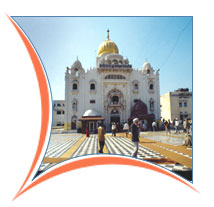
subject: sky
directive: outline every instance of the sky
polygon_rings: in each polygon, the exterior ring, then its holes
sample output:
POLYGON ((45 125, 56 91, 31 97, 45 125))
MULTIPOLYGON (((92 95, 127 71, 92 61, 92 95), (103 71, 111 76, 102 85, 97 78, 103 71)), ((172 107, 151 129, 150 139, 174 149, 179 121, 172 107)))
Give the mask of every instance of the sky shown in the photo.
POLYGON ((71 66, 77 58, 81 61, 83 68, 87 70, 96 66, 96 59, 99 45, 107 39, 107 29, 109 29, 110 40, 114 41, 118 47, 120 53, 124 58, 128 58, 131 65, 135 69, 141 70, 143 65, 146 60, 150 63, 154 70, 160 69, 160 95, 182 88, 188 88, 192 91, 193 61, 193 50, 192 46, 193 38, 192 27, 194 19, 190 16, 172 17, 168 16, 164 17, 148 17, 141 16, 133 17, 128 16, 114 17, 87 17, 49 16, 37 17, 31 16, 19 17, 17 16, 13 18, 23 30, 30 40, 39 55, 47 74, 51 89, 53 100, 63 100, 65 92, 65 82, 64 80, 66 68, 71 66))

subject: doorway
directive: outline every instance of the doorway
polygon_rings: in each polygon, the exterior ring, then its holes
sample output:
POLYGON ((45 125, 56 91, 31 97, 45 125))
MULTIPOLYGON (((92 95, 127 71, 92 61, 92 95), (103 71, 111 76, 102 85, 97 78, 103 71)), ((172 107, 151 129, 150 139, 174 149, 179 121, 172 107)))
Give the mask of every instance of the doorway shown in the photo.
POLYGON ((94 133, 95 125, 95 123, 93 122, 89 122, 89 131, 90 133, 94 133))
POLYGON ((120 117, 118 116, 112 116, 111 115, 110 120, 111 125, 113 122, 117 124, 120 124, 120 117))

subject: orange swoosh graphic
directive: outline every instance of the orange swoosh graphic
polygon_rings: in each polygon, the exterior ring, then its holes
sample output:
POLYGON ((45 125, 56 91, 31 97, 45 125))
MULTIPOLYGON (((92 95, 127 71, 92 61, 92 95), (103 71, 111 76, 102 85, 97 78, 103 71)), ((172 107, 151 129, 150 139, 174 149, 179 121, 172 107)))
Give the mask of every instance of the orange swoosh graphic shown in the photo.
POLYGON ((19 194, 22 189, 31 175, 33 170, 35 167, 41 153, 45 140, 46 135, 47 133, 49 118, 49 105, 50 107, 49 98, 49 91, 47 82, 44 70, 38 56, 35 51, 30 42, 27 38, 23 32, 15 22, 8 15, 9 20, 11 21, 21 38, 24 43, 32 61, 34 67, 38 82, 40 92, 41 102, 41 126, 39 143, 38 144, 36 153, 31 167, 23 184, 17 194, 19 194))
POLYGON ((30 42, 22 31, 16 23, 8 16, 8 17, 16 29, 23 41, 31 58, 36 74, 40 91, 42 115, 40 136, 39 141, 34 159, 31 167, 23 184, 18 192, 15 197, 14 200, 25 192, 29 190, 39 184, 49 179, 72 170, 80 169, 81 168, 94 166, 101 165, 126 165, 131 166, 140 167, 158 172, 170 177, 184 184, 189 187, 193 190, 199 192, 189 184, 182 179, 175 175, 173 173, 161 168, 141 160, 137 160, 129 158, 109 156, 110 157, 104 157, 98 156, 100 157, 85 158, 81 160, 78 160, 67 163, 44 174, 39 176, 39 177, 26 187, 24 188, 25 185, 32 173, 41 154, 42 148, 43 148, 47 132, 49 119, 49 109, 50 105, 49 100, 49 93, 48 86, 44 70, 40 61, 35 51, 30 42))
POLYGON ((86 167, 88 167, 100 165, 127 165, 131 166, 140 167, 158 172, 173 178, 181 182, 195 191, 199 192, 189 184, 177 176, 170 172, 161 168, 141 160, 136 160, 127 158, 119 157, 94 157, 92 158, 86 158, 69 163, 63 165, 43 175, 42 175, 21 192, 18 196, 19 196, 28 190, 34 187, 40 183, 51 178, 66 172, 86 167))

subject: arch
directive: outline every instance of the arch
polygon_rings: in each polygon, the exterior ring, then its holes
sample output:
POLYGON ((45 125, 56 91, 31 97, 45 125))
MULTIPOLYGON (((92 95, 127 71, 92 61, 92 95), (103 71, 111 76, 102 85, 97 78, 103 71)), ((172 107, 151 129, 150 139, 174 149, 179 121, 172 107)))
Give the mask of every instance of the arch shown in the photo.
POLYGON ((90 90, 95 90, 95 83, 91 83, 90 86, 90 90))
POLYGON ((117 89, 113 89, 109 91, 106 98, 107 98, 108 101, 107 102, 111 104, 119 104, 123 103, 124 97, 123 93, 119 90, 117 89))
POLYGON ((137 80, 135 80, 132 82, 133 88, 134 91, 138 91, 139 89, 139 81, 137 80))
POLYGON ((108 64, 112 64, 111 60, 108 60, 107 62, 108 64))
POLYGON ((73 83, 72 88, 73 90, 77 90, 78 88, 78 87, 77 83, 73 83))
POLYGON ((71 127, 72 129, 76 129, 77 121, 77 116, 75 114, 73 117, 72 115, 71 122, 71 127))
POLYGON ((113 59, 112 62, 112 64, 118 64, 118 61, 115 59, 113 59))
POLYGON ((112 97, 112 101, 114 104, 118 104, 119 102, 119 97, 116 95, 112 97))
POLYGON ((149 90, 150 92, 154 92, 154 82, 153 81, 149 81, 148 84, 149 90))
POLYGON ((134 85, 134 89, 137 90, 139 89, 138 83, 135 83, 134 85))
POLYGON ((77 111, 78 109, 78 100, 77 99, 73 99, 72 104, 72 109, 73 111, 77 111))
POLYGON ((154 99, 151 98, 149 101, 149 105, 150 111, 153 111, 154 109, 154 99))
POLYGON ((73 80, 72 83, 72 90, 77 91, 78 90, 79 82, 77 80, 73 80))

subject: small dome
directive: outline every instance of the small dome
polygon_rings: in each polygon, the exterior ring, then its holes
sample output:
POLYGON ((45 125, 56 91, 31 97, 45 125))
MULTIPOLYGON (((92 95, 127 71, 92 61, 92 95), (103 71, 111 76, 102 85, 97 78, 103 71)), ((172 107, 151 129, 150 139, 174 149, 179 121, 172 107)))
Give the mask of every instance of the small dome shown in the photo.
POLYGON ((92 109, 90 109, 86 111, 85 112, 83 115, 83 117, 91 116, 89 117, 93 116, 97 116, 95 117, 100 116, 101 116, 98 112, 92 109))
POLYGON ((147 60, 143 65, 142 71, 143 70, 151 69, 151 66, 149 62, 147 60))
POLYGON ((135 115, 144 114, 148 114, 147 106, 143 101, 139 100, 138 100, 133 107, 132 112, 132 114, 137 114, 135 115))
POLYGON ((81 63, 78 59, 73 63, 72 68, 78 68, 78 69, 82 68, 82 64, 81 63))
POLYGON ((107 40, 102 43, 101 44, 98 49, 98 55, 99 57, 104 54, 113 53, 119 54, 119 51, 117 46, 114 42, 109 39, 109 30, 107 30, 108 34, 107 35, 107 40))

